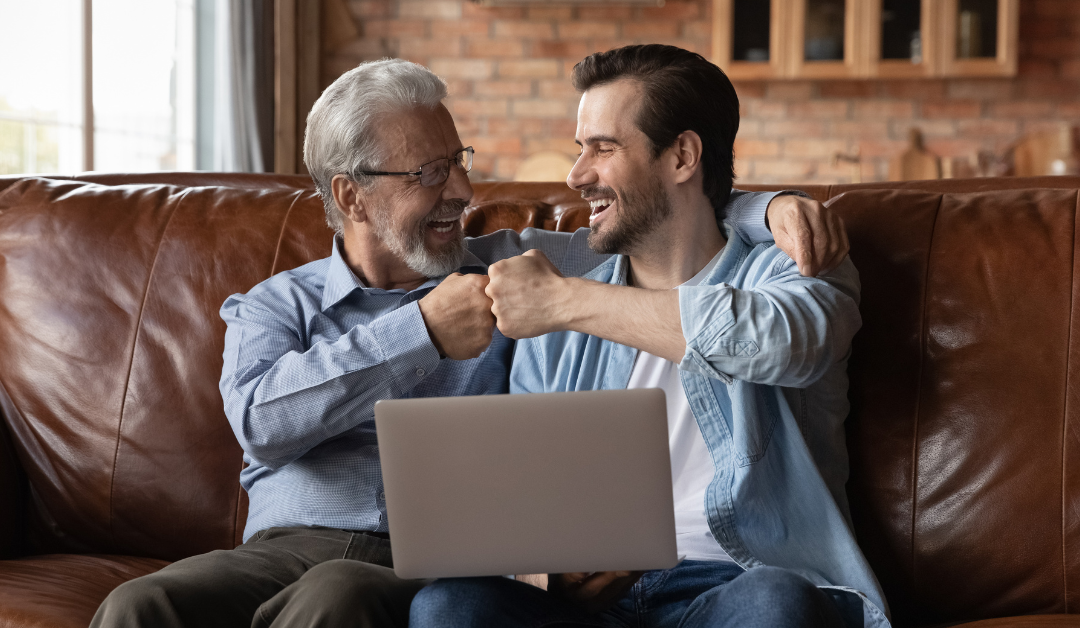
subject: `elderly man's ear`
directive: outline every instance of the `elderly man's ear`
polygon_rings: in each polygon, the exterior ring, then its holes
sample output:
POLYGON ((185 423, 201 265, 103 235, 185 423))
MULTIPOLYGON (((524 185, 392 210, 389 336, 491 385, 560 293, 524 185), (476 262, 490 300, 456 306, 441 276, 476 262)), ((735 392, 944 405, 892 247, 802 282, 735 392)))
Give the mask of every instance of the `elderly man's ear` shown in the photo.
POLYGON ((353 222, 366 222, 366 196, 359 185, 341 173, 332 177, 331 188, 334 199, 337 206, 347 218, 353 222))

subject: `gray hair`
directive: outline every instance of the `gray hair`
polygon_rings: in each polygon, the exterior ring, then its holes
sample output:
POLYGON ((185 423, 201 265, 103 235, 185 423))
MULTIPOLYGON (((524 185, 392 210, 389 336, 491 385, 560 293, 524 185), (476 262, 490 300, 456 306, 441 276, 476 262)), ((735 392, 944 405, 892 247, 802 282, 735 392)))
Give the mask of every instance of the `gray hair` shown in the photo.
POLYGON ((364 63, 340 76, 321 94, 308 115, 304 141, 304 162, 315 183, 316 190, 322 198, 328 225, 339 234, 343 231, 343 217, 334 200, 331 185, 332 177, 343 173, 365 188, 373 183, 373 178, 356 174, 362 170, 375 170, 386 157, 385 147, 378 145, 376 131, 381 118, 387 113, 417 107, 435 108, 447 95, 446 84, 426 67, 400 59, 385 59, 364 63))

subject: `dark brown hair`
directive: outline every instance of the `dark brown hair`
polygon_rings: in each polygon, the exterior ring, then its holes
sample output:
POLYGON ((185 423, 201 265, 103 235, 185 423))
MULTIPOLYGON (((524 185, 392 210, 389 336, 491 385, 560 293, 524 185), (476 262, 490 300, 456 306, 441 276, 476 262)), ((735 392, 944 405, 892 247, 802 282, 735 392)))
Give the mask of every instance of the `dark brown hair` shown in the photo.
POLYGON ((643 87, 643 96, 636 123, 638 128, 649 138, 654 160, 671 146, 682 132, 690 130, 698 134, 703 144, 702 168, 703 174, 703 191, 710 201, 719 218, 723 218, 734 176, 733 142, 739 125, 739 101, 733 86, 721 69, 700 55, 674 46, 651 44, 628 46, 588 56, 574 67, 572 78, 574 87, 580 92, 624 78, 639 80, 643 87))

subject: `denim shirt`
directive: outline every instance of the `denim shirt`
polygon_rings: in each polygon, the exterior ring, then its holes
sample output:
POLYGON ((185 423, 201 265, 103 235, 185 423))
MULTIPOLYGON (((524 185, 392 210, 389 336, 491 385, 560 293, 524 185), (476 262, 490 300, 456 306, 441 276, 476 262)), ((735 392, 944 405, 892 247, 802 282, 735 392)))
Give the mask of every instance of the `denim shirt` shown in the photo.
MULTIPOLYGON (((854 538, 845 490, 849 467, 843 426, 848 410, 846 369, 852 338, 861 325, 858 274, 849 258, 823 278, 802 277, 792 259, 770 243, 748 245, 726 224, 727 243, 715 268, 699 286, 679 287, 680 317, 687 348, 679 367, 681 381, 714 463, 715 474, 706 492, 704 506, 712 534, 725 551, 742 567, 775 566, 793 570, 833 594, 850 625, 889 626, 883 592, 854 538)), ((517 342, 511 373, 510 393, 626 388, 638 350, 578 332, 560 332, 517 342)), ((628 267, 627 257, 616 255, 585 276, 596 281, 625 286, 628 267)))

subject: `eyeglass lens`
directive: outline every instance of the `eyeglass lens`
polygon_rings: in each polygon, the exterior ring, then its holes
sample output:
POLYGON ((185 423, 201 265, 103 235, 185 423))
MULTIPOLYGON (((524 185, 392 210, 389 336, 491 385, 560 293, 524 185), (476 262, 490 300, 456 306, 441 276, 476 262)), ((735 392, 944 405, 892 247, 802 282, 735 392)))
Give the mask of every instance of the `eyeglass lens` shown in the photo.
MULTIPOLYGON (((444 158, 427 163, 421 166, 420 171, 420 182, 422 186, 428 187, 440 184, 447 179, 449 173, 450 159, 444 158)), ((457 152, 454 156, 454 163, 461 167, 466 174, 471 171, 473 159, 473 149, 469 147, 457 152)))

